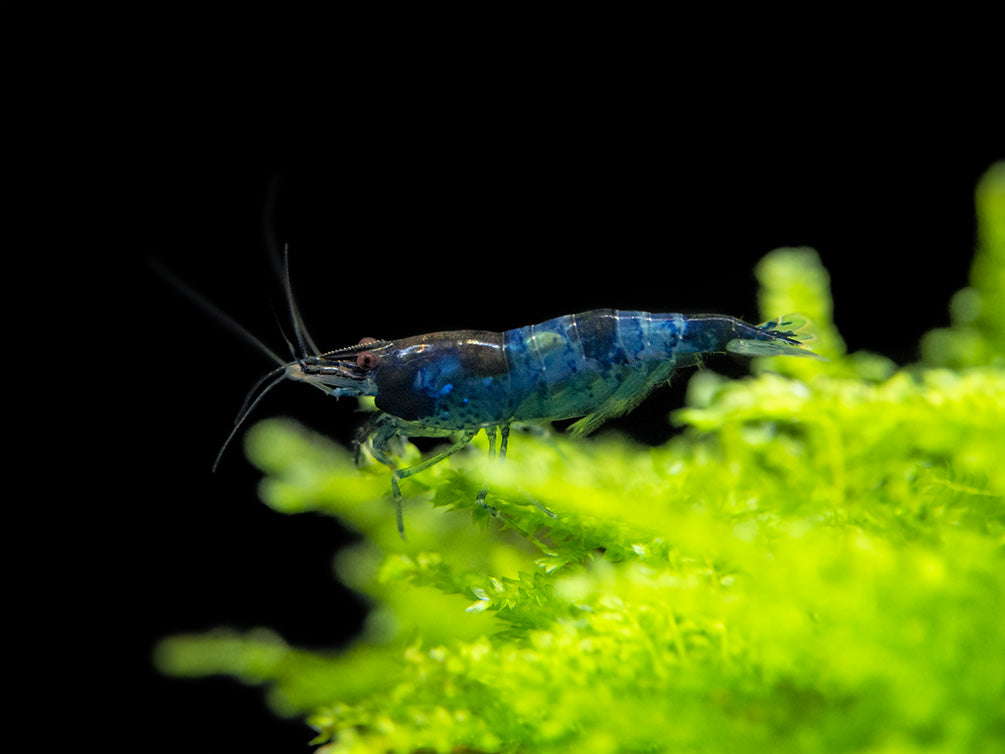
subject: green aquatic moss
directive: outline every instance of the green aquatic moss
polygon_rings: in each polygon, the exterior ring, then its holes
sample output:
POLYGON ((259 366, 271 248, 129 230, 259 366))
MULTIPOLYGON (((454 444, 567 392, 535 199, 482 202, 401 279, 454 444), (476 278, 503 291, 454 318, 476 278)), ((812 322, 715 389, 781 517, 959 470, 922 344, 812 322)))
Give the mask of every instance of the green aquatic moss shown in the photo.
POLYGON ((264 685, 276 714, 302 716, 328 752, 887 752, 996 752, 1005 749, 1005 419, 1005 375, 1001 307, 1005 299, 1005 166, 996 166, 980 184, 978 208, 982 232, 972 283, 980 302, 977 312, 928 339, 923 364, 900 370, 880 355, 848 354, 832 319, 827 274, 811 249, 783 249, 768 255, 757 267, 765 319, 798 309, 813 321, 822 360, 758 359, 751 377, 730 381, 706 369, 691 377, 687 405, 671 418, 683 431, 662 447, 639 447, 613 432, 582 440, 534 430, 515 431, 505 463, 488 461, 485 442, 403 482, 407 542, 397 536, 386 468, 367 459, 358 470, 348 450, 289 421, 265 420, 248 433, 247 454, 264 473, 260 497, 278 512, 331 514, 361 534, 360 543, 338 554, 337 575, 374 604, 363 635, 344 652, 320 653, 293 648, 269 630, 168 637, 156 650, 158 666, 175 676, 226 673, 264 685), (474 506, 475 494, 486 480, 498 519, 474 506), (958 335, 967 341, 963 351, 943 346, 958 335))
POLYGON ((922 340, 922 355, 925 362, 934 365, 961 367, 993 363, 1001 366, 1005 358, 1005 211, 1005 162, 995 164, 979 182, 975 192, 977 211, 977 251, 971 268, 970 285, 957 293, 950 302, 951 327, 932 331, 922 340))

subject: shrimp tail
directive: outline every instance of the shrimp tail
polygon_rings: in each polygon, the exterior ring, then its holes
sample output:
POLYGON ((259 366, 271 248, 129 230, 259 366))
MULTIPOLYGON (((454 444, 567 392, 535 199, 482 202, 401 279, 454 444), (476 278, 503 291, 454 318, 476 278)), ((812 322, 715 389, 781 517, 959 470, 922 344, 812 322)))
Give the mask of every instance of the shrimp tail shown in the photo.
POLYGON ((823 358, 805 346, 815 338, 808 332, 809 323, 802 315, 790 314, 760 324, 746 332, 743 337, 731 340, 726 343, 726 351, 749 356, 799 356, 815 358, 823 358))

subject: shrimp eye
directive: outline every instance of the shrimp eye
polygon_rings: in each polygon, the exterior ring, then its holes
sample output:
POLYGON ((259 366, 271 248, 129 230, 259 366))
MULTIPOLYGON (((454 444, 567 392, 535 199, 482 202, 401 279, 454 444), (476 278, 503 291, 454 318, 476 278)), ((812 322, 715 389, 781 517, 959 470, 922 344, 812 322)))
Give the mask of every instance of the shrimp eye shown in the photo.
POLYGON ((358 343, 358 345, 365 345, 377 342, 375 338, 367 336, 362 338, 358 343))
POLYGON ((368 370, 372 369, 377 365, 378 361, 377 355, 370 351, 363 351, 358 354, 356 359, 357 367, 361 369, 368 370))

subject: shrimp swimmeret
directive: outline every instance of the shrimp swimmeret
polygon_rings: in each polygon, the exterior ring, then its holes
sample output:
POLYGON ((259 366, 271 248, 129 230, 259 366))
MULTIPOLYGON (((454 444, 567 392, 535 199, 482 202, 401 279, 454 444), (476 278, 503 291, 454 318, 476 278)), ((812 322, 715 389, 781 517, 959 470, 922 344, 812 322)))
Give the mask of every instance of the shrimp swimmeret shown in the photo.
MULTIPOLYGON (((360 446, 368 444, 374 457, 392 470, 391 480, 399 531, 403 532, 400 480, 436 464, 465 447, 483 429, 494 452, 497 431, 501 435, 500 456, 505 456, 510 425, 514 422, 579 418, 569 429, 574 435, 585 436, 610 419, 630 412, 654 388, 668 381, 675 369, 698 363, 704 354, 729 352, 753 356, 769 355, 814 356, 798 333, 806 322, 792 315, 755 326, 722 314, 690 315, 602 309, 558 317, 544 322, 502 332, 463 330, 432 333, 391 340, 363 339, 356 345, 321 353, 306 332, 293 302, 286 274, 286 292, 299 353, 290 363, 273 353, 194 292, 185 292, 246 336, 280 365, 258 383, 239 415, 222 451, 265 393, 285 378, 307 383, 334 397, 373 396, 378 410, 357 437, 357 459, 360 446), (387 450, 390 442, 397 437, 435 437, 456 435, 453 445, 411 467, 399 468, 387 450)), ((485 489, 476 501, 484 506, 485 489)))

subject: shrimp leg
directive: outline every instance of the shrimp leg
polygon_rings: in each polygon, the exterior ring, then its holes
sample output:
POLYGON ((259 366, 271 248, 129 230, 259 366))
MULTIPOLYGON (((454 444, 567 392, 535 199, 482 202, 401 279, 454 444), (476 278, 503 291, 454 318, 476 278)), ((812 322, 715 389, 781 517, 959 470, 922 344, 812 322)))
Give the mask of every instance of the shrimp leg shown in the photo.
MULTIPOLYGON (((497 429, 495 426, 485 427, 485 432, 488 439, 489 446, 488 453, 490 459, 495 458, 497 429)), ((509 432, 509 424, 504 424, 499 427, 501 431, 500 454, 500 462, 505 458, 509 432)), ((488 510, 496 516, 496 510, 484 502, 487 495, 487 485, 483 485, 478 494, 475 500, 476 504, 488 510)))
MULTIPOLYGON (((500 436, 499 461, 505 460, 510 432, 510 423, 499 425, 500 436)), ((483 485, 475 501, 480 506, 496 517, 500 517, 498 510, 484 502, 487 495, 487 485, 483 485)), ((489 441, 489 457, 493 458, 495 454, 495 447, 496 427, 486 427, 485 431, 489 441)), ((555 519, 557 515, 538 501, 531 498, 533 505, 548 516, 555 519)), ((511 520, 511 525, 520 530, 511 520)))
POLYGON ((464 431, 459 438, 448 448, 414 465, 402 468, 397 468, 394 460, 390 457, 385 449, 391 438, 398 436, 398 429, 393 420, 383 421, 378 420, 372 439, 371 448, 375 459, 392 469, 392 492, 396 510, 396 519, 399 533, 404 539, 404 529, 400 480, 427 469, 461 450, 471 442, 478 430, 464 431))

